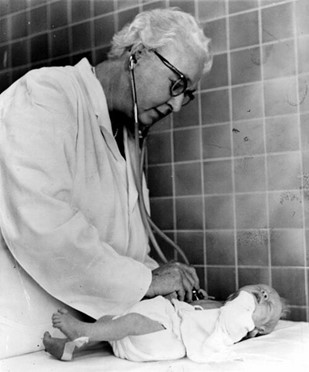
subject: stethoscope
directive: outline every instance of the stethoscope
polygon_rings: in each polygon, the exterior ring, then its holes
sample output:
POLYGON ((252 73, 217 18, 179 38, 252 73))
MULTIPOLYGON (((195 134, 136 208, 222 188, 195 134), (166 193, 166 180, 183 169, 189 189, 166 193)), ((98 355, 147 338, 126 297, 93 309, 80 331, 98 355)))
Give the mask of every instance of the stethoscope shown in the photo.
MULTIPOLYGON (((134 122, 135 162, 137 169, 134 169, 134 173, 135 181, 138 193, 138 201, 142 220, 148 236, 153 246, 163 263, 167 263, 168 261, 161 249, 153 232, 155 232, 179 253, 187 265, 190 265, 189 261, 182 249, 161 230, 152 220, 146 208, 143 191, 143 174, 147 136, 150 128, 151 127, 141 128, 138 117, 138 109, 136 89, 134 70, 136 62, 134 55, 130 55, 129 60, 129 65, 131 84, 133 103, 134 122)), ((199 300, 204 298, 204 295, 193 287, 192 296, 193 300, 199 300)))
POLYGON ((168 261, 158 244, 153 232, 154 231, 177 251, 183 259, 185 263, 189 265, 189 262, 185 254, 180 247, 165 234, 152 220, 146 208, 144 198, 142 185, 146 143, 149 127, 141 129, 138 118, 138 109, 135 80, 134 69, 136 62, 134 55, 130 55, 129 61, 129 65, 133 102, 134 124, 135 156, 138 169, 135 170, 135 178, 138 194, 138 200, 140 209, 141 217, 149 238, 151 242, 162 262, 167 263, 168 261))

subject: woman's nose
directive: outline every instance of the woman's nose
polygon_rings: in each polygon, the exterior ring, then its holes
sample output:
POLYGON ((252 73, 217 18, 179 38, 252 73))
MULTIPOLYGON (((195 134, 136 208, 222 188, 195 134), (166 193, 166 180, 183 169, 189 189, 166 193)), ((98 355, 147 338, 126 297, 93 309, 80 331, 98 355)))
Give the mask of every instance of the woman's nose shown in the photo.
POLYGON ((181 95, 171 97, 168 102, 172 107, 173 108, 173 112, 179 112, 182 107, 183 100, 184 98, 184 94, 179 94, 181 95))

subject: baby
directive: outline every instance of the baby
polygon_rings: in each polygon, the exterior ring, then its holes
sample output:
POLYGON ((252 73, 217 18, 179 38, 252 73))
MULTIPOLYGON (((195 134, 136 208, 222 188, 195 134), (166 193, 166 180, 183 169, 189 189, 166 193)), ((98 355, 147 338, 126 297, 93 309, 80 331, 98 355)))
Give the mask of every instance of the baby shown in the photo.
POLYGON ((148 300, 141 301, 135 305, 126 313, 120 316, 104 316, 93 323, 87 323, 76 319, 65 310, 60 309, 52 317, 53 326, 59 329, 66 335, 67 339, 53 338, 47 331, 44 335, 43 342, 46 350, 55 357, 61 360, 72 360, 73 354, 92 347, 96 342, 107 341, 111 344, 115 356, 133 361, 149 361, 178 359, 186 356, 190 359, 197 362, 205 362, 227 360, 230 353, 228 346, 240 341, 244 338, 267 334, 273 331, 276 325, 286 310, 285 303, 274 289, 264 284, 245 286, 230 296, 224 304, 215 301, 203 300, 197 301, 190 304, 174 299, 170 301, 161 296, 148 300))

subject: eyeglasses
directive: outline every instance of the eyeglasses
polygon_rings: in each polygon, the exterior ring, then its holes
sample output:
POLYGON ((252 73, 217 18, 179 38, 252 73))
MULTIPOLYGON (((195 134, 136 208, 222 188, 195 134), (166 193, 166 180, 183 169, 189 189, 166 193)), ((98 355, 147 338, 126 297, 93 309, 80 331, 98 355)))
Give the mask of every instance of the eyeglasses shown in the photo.
POLYGON ((177 74, 179 78, 175 81, 174 81, 170 87, 170 94, 173 98, 179 95, 184 94, 184 98, 182 104, 182 106, 186 105, 194 99, 195 97, 192 90, 188 90, 187 87, 188 84, 187 79, 183 73, 182 73, 174 66, 160 54, 157 51, 153 50, 155 54, 162 62, 165 65, 176 74, 177 74))

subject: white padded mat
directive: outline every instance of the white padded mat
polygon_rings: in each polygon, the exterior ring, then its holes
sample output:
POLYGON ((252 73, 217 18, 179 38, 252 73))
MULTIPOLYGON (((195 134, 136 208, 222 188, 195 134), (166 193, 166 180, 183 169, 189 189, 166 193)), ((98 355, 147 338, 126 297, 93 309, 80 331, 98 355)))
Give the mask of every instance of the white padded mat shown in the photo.
POLYGON ((42 351, 2 360, 0 362, 0 372, 22 372, 26 371, 37 372, 127 372, 135 371, 152 372, 160 371, 169 372, 194 372, 198 371, 217 372, 233 371, 238 372, 247 371, 245 372, 259 371, 270 372, 278 371, 301 372, 309 371, 309 323, 302 322, 280 321, 276 329, 272 334, 241 342, 232 347, 235 354, 235 360, 230 362, 220 363, 197 364, 185 358, 180 360, 159 362, 137 363, 119 359, 112 355, 108 346, 90 353, 81 355, 71 362, 62 362, 55 359, 47 353, 42 351))

